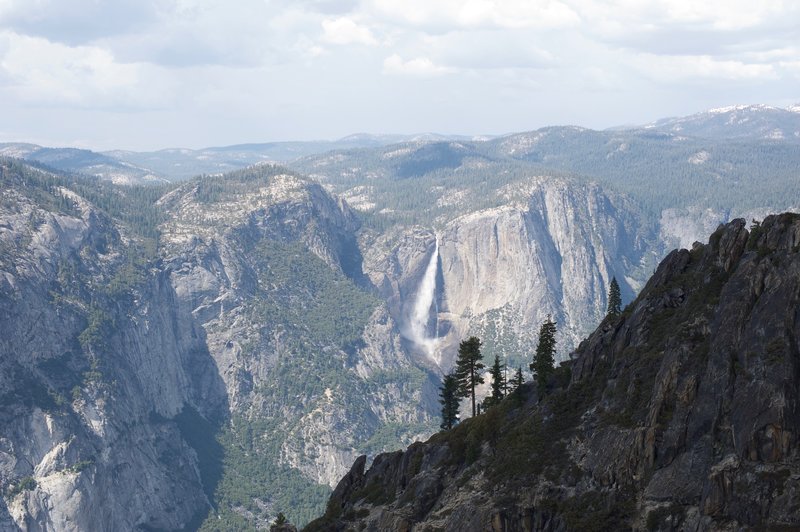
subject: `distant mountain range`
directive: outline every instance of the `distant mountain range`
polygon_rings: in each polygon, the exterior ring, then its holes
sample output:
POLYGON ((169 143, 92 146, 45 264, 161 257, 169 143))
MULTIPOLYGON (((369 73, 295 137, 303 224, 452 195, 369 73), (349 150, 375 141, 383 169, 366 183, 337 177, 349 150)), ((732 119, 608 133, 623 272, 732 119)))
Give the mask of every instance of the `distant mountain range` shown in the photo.
POLYGON ((84 149, 68 148, 50 148, 28 143, 0 143, 0 156, 12 157, 43 164, 54 169, 72 173, 77 173, 100 177, 118 184, 134 184, 161 183, 171 181, 164 175, 153 171, 124 158, 96 152, 84 149))
POLYGON ((359 133, 333 141, 296 141, 242 144, 220 147, 212 147, 195 150, 180 148, 172 148, 149 152, 118 150, 103 152, 72 148, 52 148, 26 143, 0 143, 0 156, 14 157, 46 165, 57 170, 91 175, 120 184, 145 184, 155 182, 167 182, 182 181, 201 174, 219 174, 261 163, 285 163, 303 157, 328 151, 378 147, 403 142, 431 142, 451 140, 473 140, 473 137, 427 133, 408 135, 377 135, 359 133))
POLYGON ((685 117, 663 119, 641 127, 651 129, 694 137, 737 139, 760 139, 800 141, 800 103, 786 108, 781 108, 764 105, 740 105, 717 108, 685 117))
MULTIPOLYGON (((662 119, 650 124, 612 128, 603 132, 574 127, 558 128, 549 127, 530 132, 510 134, 502 137, 450 135, 431 133, 408 135, 389 134, 379 135, 360 133, 332 141, 296 141, 243 144, 194 150, 177 148, 146 152, 118 150, 102 152, 71 148, 53 148, 24 143, 0 143, 0 156, 10 156, 44 164, 54 169, 96 176, 120 184, 140 184, 181 181, 202 174, 219 174, 261 163, 291 163, 303 158, 333 152, 384 147, 399 144, 417 145, 441 142, 456 142, 474 145, 487 141, 488 149, 493 145, 511 146, 508 156, 519 158, 518 153, 536 144, 533 139, 541 138, 557 131, 569 136, 579 133, 585 138, 591 137, 603 145, 609 145, 622 134, 643 133, 668 135, 672 140, 679 141, 685 138, 695 138, 716 141, 762 142, 800 144, 800 104, 784 108, 763 105, 742 105, 719 108, 684 117, 662 119), (511 145, 517 141, 523 143, 515 148, 511 145), (526 148, 524 142, 533 143, 526 148)), ((551 156, 557 159, 572 159, 574 155, 568 146, 551 156)))

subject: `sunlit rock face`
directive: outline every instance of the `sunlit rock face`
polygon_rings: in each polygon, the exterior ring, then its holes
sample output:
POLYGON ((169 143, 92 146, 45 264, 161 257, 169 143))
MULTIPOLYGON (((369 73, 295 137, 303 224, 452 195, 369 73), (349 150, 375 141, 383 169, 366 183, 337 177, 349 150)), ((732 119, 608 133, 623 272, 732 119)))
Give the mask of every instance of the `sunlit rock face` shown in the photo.
POLYGON ((636 217, 635 210, 621 198, 607 195, 598 186, 574 184, 557 178, 534 178, 506 193, 508 201, 502 206, 474 211, 453 218, 435 230, 414 227, 399 235, 390 235, 394 244, 385 255, 366 250, 366 272, 382 290, 398 322, 404 325, 408 337, 441 371, 449 371, 459 341, 472 333, 481 337, 489 348, 507 355, 529 355, 540 325, 549 314, 559 323, 559 357, 564 359, 572 348, 604 315, 609 281, 616 276, 628 301, 639 287, 655 254, 653 232, 636 217))

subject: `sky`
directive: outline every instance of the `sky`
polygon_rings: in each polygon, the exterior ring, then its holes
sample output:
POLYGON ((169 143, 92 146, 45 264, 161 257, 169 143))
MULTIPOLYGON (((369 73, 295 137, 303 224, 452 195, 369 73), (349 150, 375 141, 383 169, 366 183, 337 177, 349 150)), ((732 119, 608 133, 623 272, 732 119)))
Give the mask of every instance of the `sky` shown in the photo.
POLYGON ((51 146, 145 150, 175 147, 188 148, 286 140, 336 139, 356 132, 391 133, 498 134, 530 130, 549 125, 577 125, 599 129, 624 124, 638 124, 726 105, 756 103, 784 106, 800 102, 800 2, 787 0, 193 0, 0 0, 0 141, 25 141, 51 146))

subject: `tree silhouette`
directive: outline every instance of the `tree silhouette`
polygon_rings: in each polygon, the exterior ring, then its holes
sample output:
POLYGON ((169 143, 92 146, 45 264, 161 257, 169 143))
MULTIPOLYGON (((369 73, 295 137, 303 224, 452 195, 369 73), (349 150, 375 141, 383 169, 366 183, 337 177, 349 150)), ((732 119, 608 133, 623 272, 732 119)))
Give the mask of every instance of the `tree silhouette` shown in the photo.
POLYGON ((509 388, 510 392, 514 392, 520 388, 524 382, 524 379, 521 366, 520 368, 519 366, 514 376, 511 380, 509 388))
POLYGON ((539 339, 533 361, 530 365, 530 368, 535 374, 540 394, 544 393, 548 378, 552 373, 554 369, 555 352, 556 338, 555 340, 556 329, 556 325, 549 314, 540 329, 539 339))
POLYGON ((617 282, 615 277, 612 277, 609 289, 608 297, 607 316, 618 316, 621 312, 621 296, 619 284, 617 282))
POLYGON ((486 366, 481 362, 482 356, 480 349, 481 343, 478 338, 474 336, 460 343, 459 350, 454 373, 458 383, 460 397, 471 398, 472 410, 472 416, 476 416, 476 407, 475 386, 485 383, 480 371, 486 366))
POLYGON ((459 388, 458 381, 454 374, 450 373, 445 376, 443 380, 439 396, 442 407, 441 413, 442 421, 440 428, 444 430, 449 430, 458 423, 459 399, 459 388))
POLYGON ((487 407, 497 404, 503 399, 507 387, 506 384, 504 375, 505 365, 500 362, 499 355, 495 355, 494 362, 490 370, 492 378, 491 391, 491 395, 484 400, 484 406, 487 407))

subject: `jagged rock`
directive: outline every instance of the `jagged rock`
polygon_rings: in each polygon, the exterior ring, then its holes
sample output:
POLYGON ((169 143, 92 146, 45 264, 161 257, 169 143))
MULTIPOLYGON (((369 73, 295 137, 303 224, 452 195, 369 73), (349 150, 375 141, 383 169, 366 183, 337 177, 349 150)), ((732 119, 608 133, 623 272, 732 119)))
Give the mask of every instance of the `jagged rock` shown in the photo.
POLYGON ((95 530, 137 527, 181 528, 210 507, 198 474, 194 451, 185 443, 173 418, 188 404, 211 417, 225 408, 224 388, 212 371, 213 360, 196 352, 203 335, 190 316, 175 315, 173 308, 176 296, 165 275, 151 275, 113 302, 103 291, 110 289, 127 250, 126 235, 118 230, 113 221, 86 201, 64 190, 76 203, 73 215, 49 211, 38 204, 34 193, 13 181, 16 177, 2 168, 5 188, 0 212, 3 282, 0 286, 0 480, 6 500, 0 506, 0 523, 11 523, 28 530, 95 530))
POLYGON ((563 530, 607 530, 612 529, 689 530, 788 529, 800 526, 800 454, 800 343, 800 215, 770 216, 749 232, 741 219, 720 227, 705 245, 671 253, 620 319, 608 318, 573 354, 571 379, 538 398, 530 384, 485 413, 404 452, 378 456, 370 470, 363 472, 363 463, 338 485, 325 516, 309 525, 308 530, 563 530))

